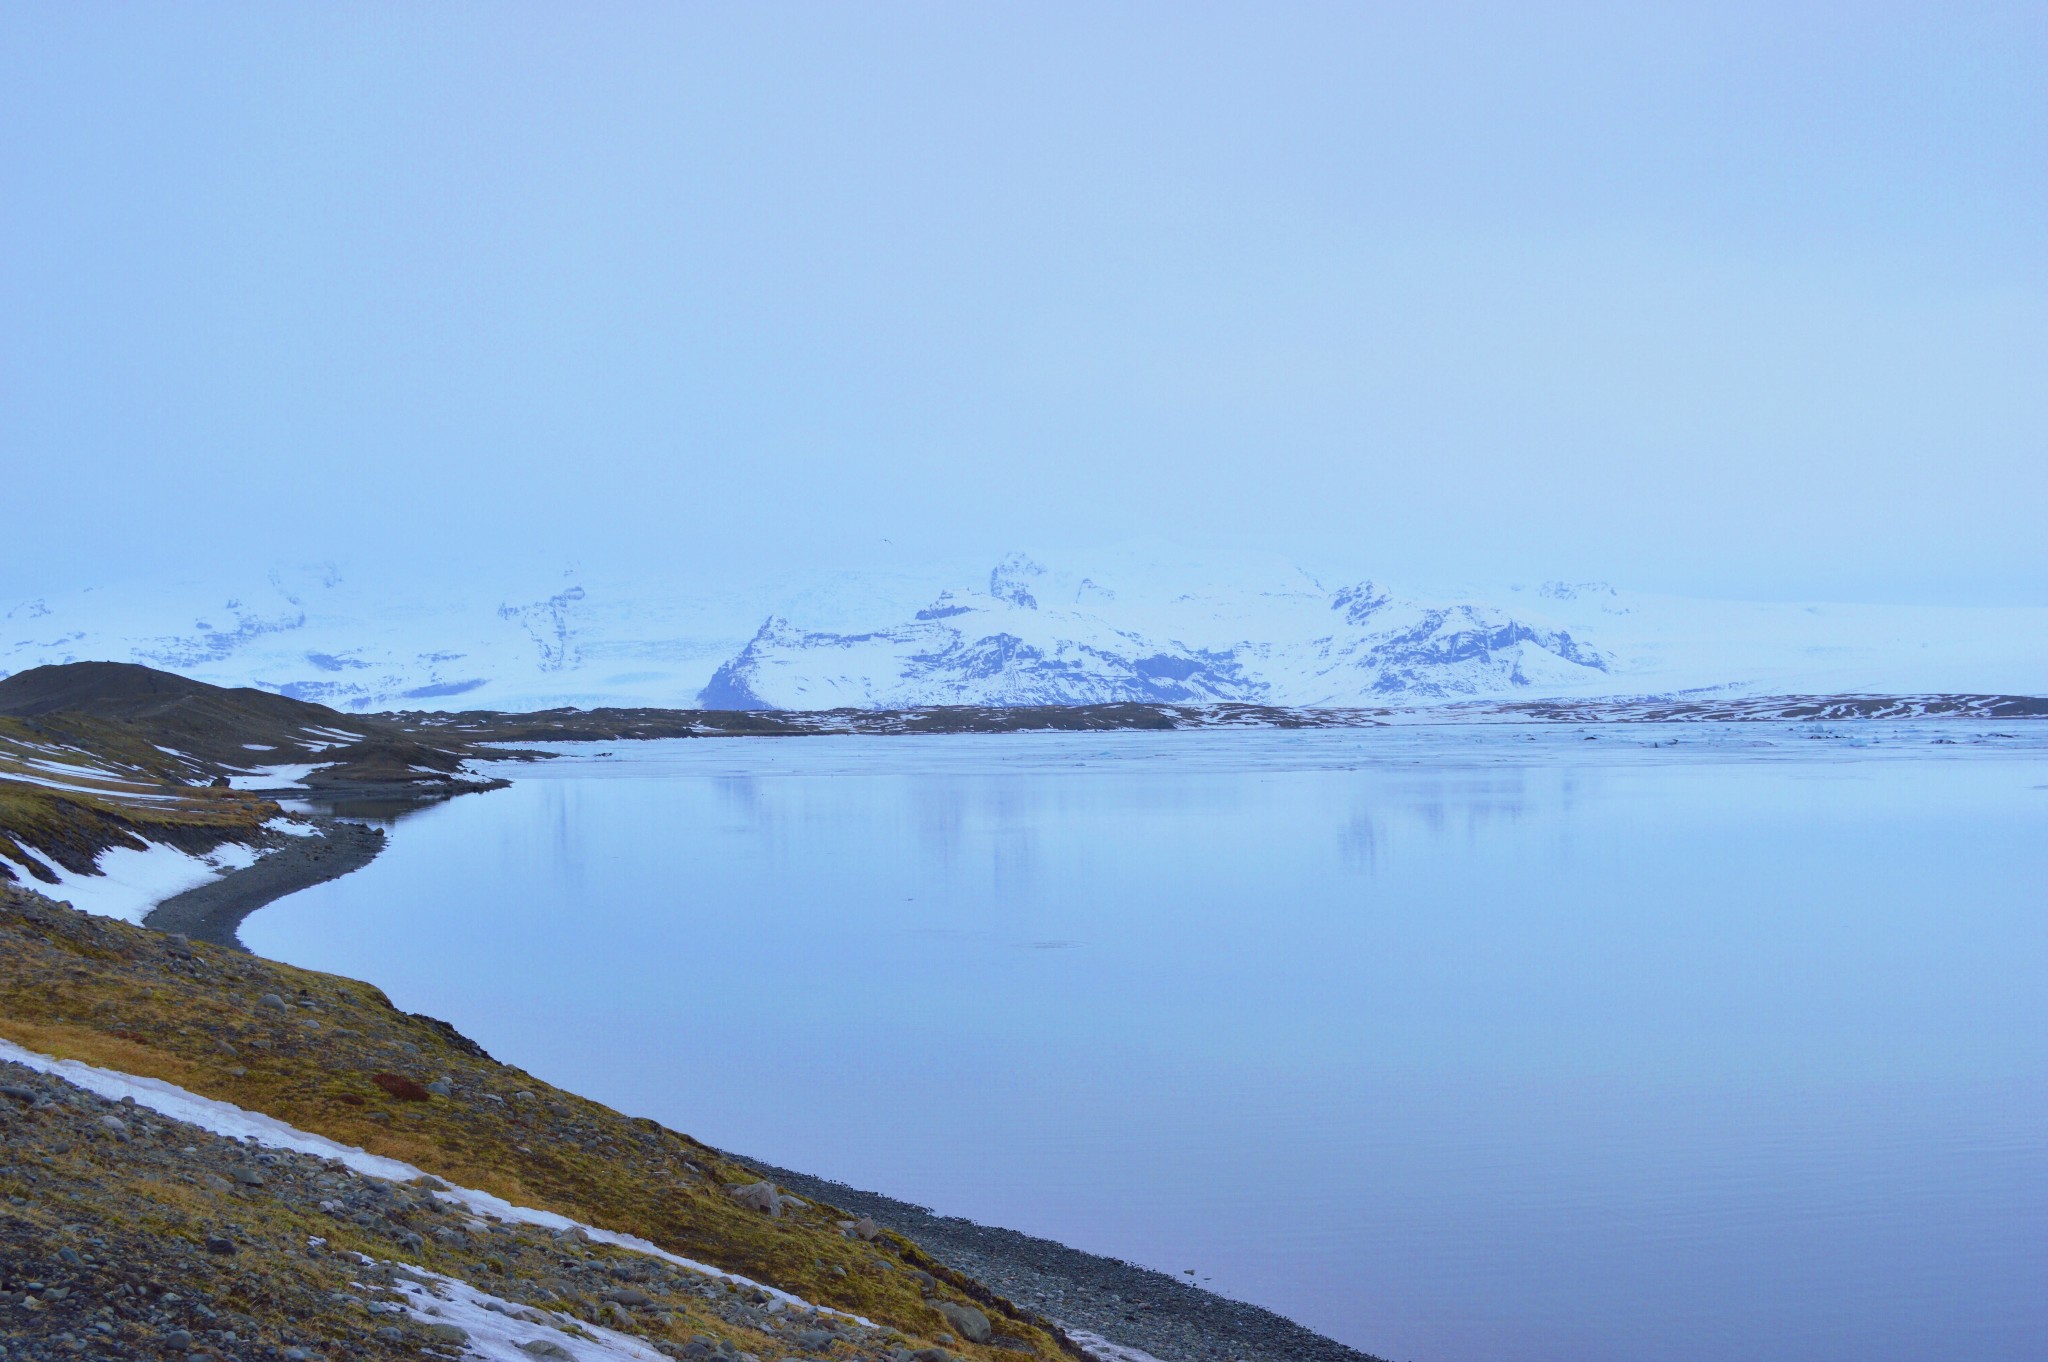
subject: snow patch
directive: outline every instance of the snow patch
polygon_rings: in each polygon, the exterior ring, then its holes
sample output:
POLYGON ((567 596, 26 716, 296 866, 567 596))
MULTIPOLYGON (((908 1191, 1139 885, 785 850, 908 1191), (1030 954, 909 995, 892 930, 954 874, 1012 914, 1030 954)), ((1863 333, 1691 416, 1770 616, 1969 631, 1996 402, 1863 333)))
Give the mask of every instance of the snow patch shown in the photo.
POLYGON ((257 855, 247 847, 230 843, 202 857, 163 844, 150 844, 141 850, 116 846, 99 855, 96 875, 74 874, 52 861, 47 866, 59 879, 54 885, 21 875, 22 882, 51 898, 67 902, 80 911, 139 924, 159 902, 210 881, 226 871, 252 865, 257 855))
POLYGON ((185 797, 177 794, 137 790, 124 782, 124 778, 105 772, 94 773, 89 779, 30 773, 23 771, 8 771, 0 774, 0 780, 14 781, 71 794, 92 795, 122 799, 156 802, 179 799, 185 797))
POLYGON ((306 778, 318 767, 314 764, 282 764, 273 766, 252 768, 229 777, 230 788, 241 790, 256 790, 297 787, 304 788, 306 778))
POLYGON ((1068 1328, 1063 1325, 1063 1329, 1067 1336, 1096 1362, 1162 1362, 1158 1358, 1140 1349, 1115 1343, 1098 1334, 1083 1330, 1068 1328))
POLYGON ((392 1284, 402 1296, 407 1313, 424 1322, 457 1326, 469 1334, 465 1355, 489 1362, 534 1362, 534 1354, 522 1350, 520 1345, 538 1339, 555 1342, 583 1362, 588 1359, 615 1359, 619 1362, 668 1362, 665 1355, 627 1335, 558 1315, 550 1319, 548 1313, 483 1292, 463 1280, 408 1265, 406 1272, 430 1279, 427 1285, 402 1277, 392 1284), (545 1326, 532 1323, 532 1318, 549 1319, 545 1326), (574 1335, 562 1327, 573 1323, 574 1335))

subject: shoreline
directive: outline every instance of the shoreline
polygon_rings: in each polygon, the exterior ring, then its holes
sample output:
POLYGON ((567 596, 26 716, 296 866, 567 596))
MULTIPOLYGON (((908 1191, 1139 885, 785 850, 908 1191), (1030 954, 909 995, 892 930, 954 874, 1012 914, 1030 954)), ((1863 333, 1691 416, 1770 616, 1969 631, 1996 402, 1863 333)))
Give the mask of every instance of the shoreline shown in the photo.
POLYGON ((296 837, 287 845, 261 855, 253 864, 161 901, 141 921, 147 928, 245 952, 249 950, 238 937, 239 926, 254 912, 289 894, 336 879, 368 864, 387 846, 388 836, 382 829, 324 814, 313 819, 318 830, 313 835, 296 837))
POLYGON ((732 1158, 762 1172, 796 1193, 865 1215, 912 1240, 933 1257, 1004 1295, 1012 1302, 1054 1320, 1070 1336, 1076 1331, 1102 1338, 1112 1346, 1140 1350, 1168 1362, 1385 1362, 1260 1306, 1222 1296, 1159 1271, 1016 1231, 934 1213, 930 1209, 727 1151, 732 1158))
MULTIPOLYGON (((734 1154, 730 1155, 793 1190, 869 1216, 913 1241, 934 1258, 1024 1306, 1121 1349, 1139 1349, 1161 1362, 1377 1362, 1374 1358, 1262 1307, 1221 1296, 1157 1271, 1015 1231, 948 1216, 878 1193, 734 1154)), ((237 933, 250 915, 293 892, 331 881, 367 865, 388 846, 389 834, 381 828, 328 813, 313 816, 318 831, 265 854, 253 864, 164 900, 143 917, 143 927, 252 954, 237 933)))

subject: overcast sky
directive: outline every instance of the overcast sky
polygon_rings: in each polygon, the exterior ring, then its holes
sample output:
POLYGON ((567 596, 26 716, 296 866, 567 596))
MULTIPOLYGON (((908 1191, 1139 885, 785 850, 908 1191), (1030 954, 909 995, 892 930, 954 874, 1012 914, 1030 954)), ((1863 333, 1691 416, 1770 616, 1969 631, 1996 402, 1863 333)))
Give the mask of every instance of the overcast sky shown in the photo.
POLYGON ((25 590, 252 554, 431 560, 473 550, 667 565, 707 579, 1028 549, 1054 559, 1139 534, 1230 552, 1281 552, 1396 579, 1604 577, 1641 589, 1768 597, 2048 603, 2048 6, 2028 4, 1346 5, 95 5, 0 6, 0 574, 25 590))

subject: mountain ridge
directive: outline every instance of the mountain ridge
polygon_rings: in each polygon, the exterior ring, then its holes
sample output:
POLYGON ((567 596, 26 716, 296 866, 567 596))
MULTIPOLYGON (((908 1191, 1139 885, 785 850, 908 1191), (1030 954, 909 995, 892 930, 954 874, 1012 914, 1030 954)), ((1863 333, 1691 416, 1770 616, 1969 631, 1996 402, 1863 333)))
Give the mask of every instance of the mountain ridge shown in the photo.
POLYGON ((132 662, 360 713, 391 709, 703 708, 806 709, 1133 703, 1343 707, 1680 694, 2048 694, 2048 608, 1729 603, 1628 592, 1603 582, 1557 580, 1485 593, 1421 594, 1373 577, 1333 581, 1285 565, 1219 575, 1146 561, 1070 573, 1016 553, 975 574, 829 574, 743 592, 587 572, 480 574, 455 582, 363 578, 330 565, 270 571, 231 583, 127 584, 0 603, 0 675, 85 659, 132 662))

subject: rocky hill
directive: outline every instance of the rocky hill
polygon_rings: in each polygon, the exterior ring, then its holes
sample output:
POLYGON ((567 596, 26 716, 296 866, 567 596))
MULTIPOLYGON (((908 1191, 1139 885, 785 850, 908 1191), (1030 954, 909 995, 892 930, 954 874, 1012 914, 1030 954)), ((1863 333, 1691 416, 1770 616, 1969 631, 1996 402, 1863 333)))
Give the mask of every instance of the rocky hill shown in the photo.
POLYGON ((278 851, 311 829, 286 818, 273 796, 397 799, 417 803, 492 786, 468 770, 473 747, 458 737, 419 734, 397 720, 349 715, 254 688, 224 688, 133 664, 95 662, 36 668, 0 680, 0 882, 39 884, 71 896, 104 888, 110 855, 125 857, 124 868, 164 895, 250 861, 258 851, 278 851))

